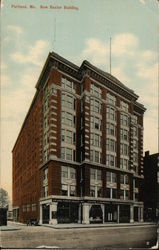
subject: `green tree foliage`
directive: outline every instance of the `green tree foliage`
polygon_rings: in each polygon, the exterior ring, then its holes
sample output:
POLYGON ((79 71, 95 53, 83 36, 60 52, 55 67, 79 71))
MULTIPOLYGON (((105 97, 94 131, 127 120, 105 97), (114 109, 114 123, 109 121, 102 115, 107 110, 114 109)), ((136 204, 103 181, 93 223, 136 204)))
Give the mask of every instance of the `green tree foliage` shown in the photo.
POLYGON ((7 208, 9 204, 9 199, 8 192, 2 188, 0 188, 0 208, 7 208))

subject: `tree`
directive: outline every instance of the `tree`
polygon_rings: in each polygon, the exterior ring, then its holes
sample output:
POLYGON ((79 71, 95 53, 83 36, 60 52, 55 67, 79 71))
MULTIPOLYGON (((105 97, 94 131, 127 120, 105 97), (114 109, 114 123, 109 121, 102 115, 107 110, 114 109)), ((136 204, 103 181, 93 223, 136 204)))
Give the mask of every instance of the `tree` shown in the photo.
POLYGON ((0 208, 7 208, 9 204, 9 199, 8 192, 2 188, 0 188, 0 208))

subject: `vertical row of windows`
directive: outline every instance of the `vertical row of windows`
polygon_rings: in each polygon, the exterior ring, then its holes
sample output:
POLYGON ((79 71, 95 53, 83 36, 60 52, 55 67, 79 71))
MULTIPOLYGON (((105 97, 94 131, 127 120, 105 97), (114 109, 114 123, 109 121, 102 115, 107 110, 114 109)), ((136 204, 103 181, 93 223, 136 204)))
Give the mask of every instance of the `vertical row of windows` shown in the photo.
POLYGON ((61 91, 61 108, 62 112, 61 113, 61 158, 67 160, 72 161, 76 161, 76 150, 75 146, 76 142, 76 132, 75 134, 76 128, 76 98, 74 94, 76 93, 76 85, 73 81, 69 80, 66 78, 62 77, 61 84, 62 89, 65 89, 61 91), (67 90, 68 91, 70 92, 68 94, 67 90))
MULTIPOLYGON (((115 96, 110 94, 111 93, 107 93, 106 100, 107 105, 106 108, 106 166, 111 167, 115 167, 116 165, 116 107, 115 109, 116 103, 116 98, 115 96)), ((114 191, 110 189, 112 188, 107 187, 107 197, 112 197, 115 195, 111 194, 115 192, 114 191)))
MULTIPOLYGON (((95 85, 91 83, 90 90, 91 97, 90 98, 90 161, 96 162, 99 163, 101 162, 101 121, 101 115, 100 117, 101 111, 101 100, 97 98, 101 98, 101 89, 95 85)), ((92 193, 93 191, 93 186, 92 188, 92 193)), ((94 192, 96 192, 95 190, 94 192)))
POLYGON ((47 168, 43 170, 42 173, 42 197, 47 197, 48 195, 48 168, 47 168))
POLYGON ((48 85, 47 83, 43 90, 43 160, 45 163, 48 159, 49 155, 49 139, 48 130, 49 130, 48 123, 48 85))

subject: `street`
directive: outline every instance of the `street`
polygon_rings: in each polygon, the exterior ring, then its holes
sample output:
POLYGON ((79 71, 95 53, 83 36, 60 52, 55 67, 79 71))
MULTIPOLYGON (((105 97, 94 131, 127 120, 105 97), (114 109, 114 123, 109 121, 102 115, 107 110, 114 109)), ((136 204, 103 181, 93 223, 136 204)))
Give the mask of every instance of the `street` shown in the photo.
POLYGON ((156 240, 157 236, 156 231, 156 225, 146 225, 128 226, 114 227, 116 226, 97 228, 81 228, 57 229, 48 227, 40 226, 32 226, 20 225, 16 224, 16 228, 19 230, 1 231, 1 243, 2 247, 7 248, 36 248, 42 246, 47 246, 63 248, 86 248, 119 247, 131 248, 138 247, 150 247, 156 244, 156 240))

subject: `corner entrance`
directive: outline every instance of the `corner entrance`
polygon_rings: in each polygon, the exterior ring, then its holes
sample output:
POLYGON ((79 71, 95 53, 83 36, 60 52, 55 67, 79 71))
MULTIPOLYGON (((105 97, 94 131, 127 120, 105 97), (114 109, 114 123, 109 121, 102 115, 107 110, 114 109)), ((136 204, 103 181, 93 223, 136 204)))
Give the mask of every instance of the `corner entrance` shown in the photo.
POLYGON ((49 224, 49 218, 50 210, 49 205, 45 204, 43 204, 42 207, 42 223, 45 224, 49 224))

